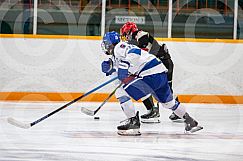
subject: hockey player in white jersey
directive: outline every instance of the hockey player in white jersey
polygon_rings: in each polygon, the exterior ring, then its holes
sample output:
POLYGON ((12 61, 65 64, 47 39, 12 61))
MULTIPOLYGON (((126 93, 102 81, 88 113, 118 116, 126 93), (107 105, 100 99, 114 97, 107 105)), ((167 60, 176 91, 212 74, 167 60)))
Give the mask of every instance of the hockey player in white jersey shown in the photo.
MULTIPOLYGON (((111 36, 117 36, 109 32, 105 35, 110 34, 109 39, 103 39, 104 48, 107 52, 113 56, 118 63, 118 72, 117 70, 119 80, 124 83, 123 87, 128 94, 135 100, 141 99, 151 93, 157 101, 161 103, 163 107, 170 109, 178 116, 185 119, 185 131, 189 133, 195 132, 202 129, 202 127, 198 126, 198 122, 191 117, 189 115, 186 111, 185 107, 179 102, 174 99, 168 83, 167 76, 167 70, 161 61, 151 54, 141 49, 134 45, 129 44, 125 42, 122 42, 114 44, 109 40, 115 39, 111 36)), ((128 119, 126 127, 127 129, 122 130, 129 130, 133 128, 135 124, 134 119, 137 124, 137 116, 128 119)), ((112 68, 109 69, 112 70, 112 68)))
MULTIPOLYGON (((130 97, 127 93, 122 86, 116 90, 115 95, 119 102, 123 111, 125 114, 127 118, 128 119, 121 122, 125 124, 123 124, 117 127, 119 136, 120 135, 131 135, 135 136, 137 135, 141 135, 140 131, 138 130, 140 129, 139 112, 135 113, 135 108, 130 97)), ((109 51, 109 48, 113 48, 114 46, 120 42, 120 37, 118 33, 116 32, 109 32, 104 35, 102 43, 102 48, 103 52, 109 55, 109 59, 105 61, 102 62, 102 72, 106 73, 106 76, 115 77, 117 77, 117 74, 119 62, 116 60, 112 53, 113 53, 113 49, 109 51)), ((115 85, 118 86, 122 83, 118 79, 116 82, 115 80, 115 85)))

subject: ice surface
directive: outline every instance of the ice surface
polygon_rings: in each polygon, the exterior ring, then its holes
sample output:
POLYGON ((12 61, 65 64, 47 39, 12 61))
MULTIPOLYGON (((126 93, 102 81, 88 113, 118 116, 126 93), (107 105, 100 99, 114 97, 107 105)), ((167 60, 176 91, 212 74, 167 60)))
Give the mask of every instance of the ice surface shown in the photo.
MULTIPOLYGON (((197 119, 204 129, 194 134, 188 135, 184 134, 184 124, 178 123, 172 123, 168 118, 171 112, 166 109, 160 109, 161 113, 161 124, 141 124, 141 131, 142 135, 134 137, 130 136, 119 136, 116 132, 116 127, 120 121, 126 119, 118 103, 108 103, 94 116, 99 116, 100 120, 96 120, 92 117, 81 113, 80 108, 82 106, 92 109, 97 108, 100 103, 78 103, 59 112, 43 121, 28 129, 22 129, 14 126, 7 123, 7 118, 12 117, 25 123, 30 123, 58 108, 65 103, 30 103, 8 102, 0 102, 0 161, 209 161, 213 160, 220 161, 239 161, 243 160, 243 105, 228 105, 206 104, 186 104, 188 111, 193 117, 197 119)), ((142 114, 146 111, 142 104, 136 103, 136 108, 142 114)))

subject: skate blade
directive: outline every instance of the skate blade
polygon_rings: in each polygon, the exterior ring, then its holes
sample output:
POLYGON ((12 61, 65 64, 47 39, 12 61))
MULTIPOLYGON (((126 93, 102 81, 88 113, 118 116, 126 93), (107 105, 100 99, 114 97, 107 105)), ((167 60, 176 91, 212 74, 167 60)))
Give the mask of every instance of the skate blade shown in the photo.
POLYGON ((203 129, 203 127, 201 126, 197 126, 188 131, 185 131, 185 134, 188 134, 196 132, 203 129))
POLYGON ((142 134, 140 133, 139 129, 132 129, 128 130, 118 130, 117 134, 118 132, 118 135, 127 136, 138 136, 142 134))
POLYGON ((155 123, 160 123, 160 120, 157 118, 143 119, 141 117, 141 122, 144 123, 152 124, 155 123))
POLYGON ((172 122, 177 123, 184 123, 185 119, 179 119, 175 120, 171 120, 172 122))

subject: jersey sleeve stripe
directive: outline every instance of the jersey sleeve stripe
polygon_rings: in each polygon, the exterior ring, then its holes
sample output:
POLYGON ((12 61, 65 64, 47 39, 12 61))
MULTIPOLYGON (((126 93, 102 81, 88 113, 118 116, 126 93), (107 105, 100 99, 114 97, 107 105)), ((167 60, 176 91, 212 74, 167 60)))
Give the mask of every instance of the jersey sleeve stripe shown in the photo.
POLYGON ((147 63, 145 65, 139 73, 143 72, 144 71, 152 68, 162 63, 161 61, 160 61, 156 58, 147 63))
POLYGON ((128 54, 132 53, 136 54, 141 55, 141 49, 135 48, 134 48, 130 50, 129 49, 128 54))

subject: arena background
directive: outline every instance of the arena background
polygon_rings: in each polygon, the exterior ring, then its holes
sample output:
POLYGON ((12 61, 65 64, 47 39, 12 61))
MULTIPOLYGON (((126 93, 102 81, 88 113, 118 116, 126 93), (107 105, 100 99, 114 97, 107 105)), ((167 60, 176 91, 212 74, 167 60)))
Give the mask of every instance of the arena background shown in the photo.
MULTIPOLYGON (((71 100, 108 79, 101 71, 100 64, 105 57, 102 53, 100 47, 101 37, 105 32, 114 30, 118 32, 123 23, 130 21, 136 22, 139 28, 149 32, 156 37, 159 42, 167 44, 175 65, 174 74, 174 90, 182 102, 201 103, 243 103, 243 88, 242 57, 243 44, 242 35, 243 14, 242 10, 243 0, 155 0, 149 1, 143 0, 131 1, 117 0, 113 1, 83 0, 57 0, 53 1, 43 0, 34 1, 26 0, 0 0, 0 23, 1 27, 0 42, 1 57, 0 62, 0 75, 1 79, 0 90, 0 100, 41 101, 66 101, 71 100)), ((85 101, 102 101, 111 91, 109 86, 86 98, 85 101)), ((111 101, 116 101, 114 97, 111 101)))
MULTIPOLYGON (((243 0, 64 0, 0 0, 0 161, 242 161, 243 155, 243 40, 242 32, 243 18, 243 0), (185 124, 171 121, 172 111, 159 106, 160 118, 161 123, 153 124, 141 123, 140 130, 141 136, 122 136, 117 134, 117 126, 129 122, 120 105, 114 97, 107 103, 103 101, 116 88, 112 83, 84 98, 81 97, 85 93, 91 91, 110 79, 101 72, 101 62, 106 56, 102 53, 100 45, 102 37, 105 32, 114 30, 118 32, 120 27, 129 20, 137 23, 138 27, 150 33, 161 43, 166 43, 174 63, 174 69, 173 90, 188 112, 204 128, 192 134, 185 134, 185 124), (99 110, 95 116, 85 115, 84 110, 93 112, 99 110), (80 102, 72 102, 81 96, 80 102)), ((134 109, 139 112, 140 116, 148 112, 142 102, 134 102, 134 109)))

